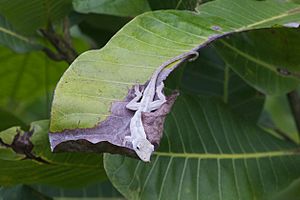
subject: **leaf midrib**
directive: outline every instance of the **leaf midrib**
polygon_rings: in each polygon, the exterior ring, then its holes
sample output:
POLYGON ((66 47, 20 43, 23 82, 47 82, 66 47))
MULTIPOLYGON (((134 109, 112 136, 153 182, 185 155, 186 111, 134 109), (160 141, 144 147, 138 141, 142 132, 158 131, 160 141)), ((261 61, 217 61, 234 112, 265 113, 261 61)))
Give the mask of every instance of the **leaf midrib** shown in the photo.
POLYGON ((155 152, 154 155, 161 156, 161 157, 184 158, 192 158, 211 159, 249 159, 258 158, 275 157, 286 156, 295 155, 299 155, 300 153, 298 149, 290 149, 292 150, 280 151, 258 152, 250 153, 242 153, 228 154, 220 153, 222 154, 206 153, 184 153, 164 152, 155 152))
POLYGON ((17 34, 17 33, 10 30, 6 29, 2 27, 0 27, 0 32, 2 32, 6 34, 10 35, 19 39, 25 42, 30 43, 29 39, 21 35, 17 34))
POLYGON ((268 18, 265 19, 248 25, 240 28, 238 29, 237 30, 237 31, 241 31, 245 29, 254 28, 252 27, 258 26, 262 24, 266 23, 282 18, 293 15, 298 14, 300 13, 300 10, 296 10, 300 8, 294 8, 292 9, 291 9, 287 11, 282 14, 278 15, 268 18))
POLYGON ((251 55, 244 52, 243 52, 237 48, 231 45, 223 40, 220 40, 221 43, 228 48, 233 51, 237 54, 253 62, 253 63, 257 63, 259 65, 268 69, 273 72, 277 73, 277 75, 280 75, 283 76, 277 72, 276 67, 275 67, 272 65, 261 60, 256 59, 256 58, 251 55))

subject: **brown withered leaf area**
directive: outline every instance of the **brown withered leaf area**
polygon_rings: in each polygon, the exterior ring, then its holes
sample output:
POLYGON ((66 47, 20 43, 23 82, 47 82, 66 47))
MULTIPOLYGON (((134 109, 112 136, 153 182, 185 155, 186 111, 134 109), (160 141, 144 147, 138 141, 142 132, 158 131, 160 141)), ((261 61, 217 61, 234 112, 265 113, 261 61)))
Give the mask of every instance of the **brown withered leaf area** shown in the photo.
POLYGON ((146 112, 142 114, 142 118, 143 124, 147 137, 147 138, 155 147, 155 149, 157 149, 160 143, 160 141, 163 135, 163 131, 164 121, 167 115, 170 111, 179 93, 178 91, 174 91, 171 95, 167 97, 167 102, 162 105, 159 109, 153 112, 146 112))
MULTIPOLYGON (((100 153, 104 152, 127 155, 133 157, 138 158, 134 151, 130 142, 123 143, 125 136, 130 135, 130 121, 135 112, 127 109, 126 106, 135 96, 133 86, 129 91, 124 101, 114 102, 111 107, 111 115, 106 119, 93 128, 66 130, 62 132, 49 134, 52 151, 57 152, 93 152, 100 153)), ((153 112, 143 113, 142 118, 145 131, 148 139, 155 147, 157 149, 163 134, 163 126, 165 118, 170 111, 179 93, 174 91, 171 95, 166 98, 166 102, 160 108, 153 112)), ((146 84, 139 87, 146 87, 147 83, 146 84)))

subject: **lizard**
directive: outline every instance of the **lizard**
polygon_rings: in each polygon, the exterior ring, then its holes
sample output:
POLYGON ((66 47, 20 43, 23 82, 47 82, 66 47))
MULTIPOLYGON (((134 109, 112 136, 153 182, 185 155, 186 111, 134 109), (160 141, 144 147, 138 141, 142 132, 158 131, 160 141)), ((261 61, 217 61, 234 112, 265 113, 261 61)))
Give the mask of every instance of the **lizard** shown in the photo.
POLYGON ((135 112, 130 122, 130 130, 131 136, 125 136, 124 141, 124 145, 127 141, 132 143, 134 150, 140 159, 145 162, 150 162, 151 155, 154 150, 154 146, 147 139, 146 134, 143 126, 142 119, 142 112, 149 112, 157 110, 160 106, 166 102, 166 99, 162 91, 164 86, 163 82, 160 83, 160 85, 156 86, 159 75, 163 70, 165 68, 171 64, 177 61, 185 59, 189 57, 194 56, 188 60, 190 61, 195 60, 199 55, 197 51, 189 51, 191 52, 186 52, 175 57, 163 63, 153 74, 145 89, 140 90, 140 85, 134 85, 135 95, 136 95, 126 106, 126 108, 135 112), (155 95, 157 95, 158 99, 154 100, 155 95))

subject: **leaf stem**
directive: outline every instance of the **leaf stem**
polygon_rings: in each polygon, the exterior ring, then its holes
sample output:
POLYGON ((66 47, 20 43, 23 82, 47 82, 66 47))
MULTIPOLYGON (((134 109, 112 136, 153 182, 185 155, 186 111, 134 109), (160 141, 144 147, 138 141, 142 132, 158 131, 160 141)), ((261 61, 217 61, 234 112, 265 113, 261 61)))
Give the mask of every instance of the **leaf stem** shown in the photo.
POLYGON ((298 90, 295 90, 287 94, 288 99, 293 116, 296 124, 299 136, 300 136, 300 97, 297 91, 298 90))

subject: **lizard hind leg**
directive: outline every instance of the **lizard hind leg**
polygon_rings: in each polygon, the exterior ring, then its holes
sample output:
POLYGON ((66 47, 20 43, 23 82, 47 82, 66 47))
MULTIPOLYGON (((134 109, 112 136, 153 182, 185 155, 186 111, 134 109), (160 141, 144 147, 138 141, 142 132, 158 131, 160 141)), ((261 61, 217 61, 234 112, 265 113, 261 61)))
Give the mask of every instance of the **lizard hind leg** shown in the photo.
POLYGON ((150 107, 151 111, 156 110, 163 104, 166 102, 166 98, 164 94, 163 93, 164 84, 162 81, 161 84, 157 86, 156 91, 156 95, 157 93, 158 100, 153 101, 150 105, 150 107))
POLYGON ((126 106, 127 109, 135 111, 136 109, 137 111, 140 105, 138 102, 141 98, 143 94, 143 88, 140 92, 139 85, 136 85, 134 86, 135 94, 136 95, 126 106))
POLYGON ((140 88, 140 84, 139 86, 138 84, 134 86, 135 93, 136 97, 137 97, 141 98, 143 94, 144 88, 142 87, 141 91, 140 88))

